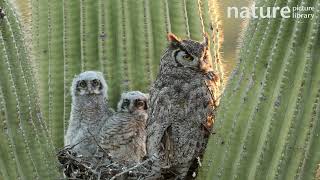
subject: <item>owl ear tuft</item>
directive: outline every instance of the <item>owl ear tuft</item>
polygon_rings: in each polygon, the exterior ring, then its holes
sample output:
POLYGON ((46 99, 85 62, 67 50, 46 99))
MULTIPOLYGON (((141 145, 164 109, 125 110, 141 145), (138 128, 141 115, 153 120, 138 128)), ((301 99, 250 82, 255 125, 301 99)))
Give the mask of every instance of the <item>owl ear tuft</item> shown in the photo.
POLYGON ((172 42, 177 41, 175 42, 180 42, 180 40, 177 36, 172 33, 168 33, 167 38, 170 42, 172 42))
POLYGON ((168 33, 167 38, 171 45, 176 46, 180 44, 181 42, 181 41, 177 36, 172 33, 168 33))

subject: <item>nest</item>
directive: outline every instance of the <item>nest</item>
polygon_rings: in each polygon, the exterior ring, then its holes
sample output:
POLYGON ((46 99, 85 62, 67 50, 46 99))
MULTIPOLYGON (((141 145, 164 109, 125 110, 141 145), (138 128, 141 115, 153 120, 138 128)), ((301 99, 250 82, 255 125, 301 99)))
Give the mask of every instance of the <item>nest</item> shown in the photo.
POLYGON ((75 147, 66 146, 57 153, 57 157, 60 163, 60 167, 64 174, 67 179, 74 179, 97 180, 125 180, 149 179, 151 172, 151 166, 153 162, 153 158, 147 159, 140 163, 134 164, 124 163, 120 163, 113 161, 111 156, 106 152, 104 152, 100 155, 96 155, 90 158, 79 155, 72 150, 75 147))
MULTIPOLYGON (((65 177, 64 179, 75 180, 172 180, 176 179, 177 174, 166 167, 160 167, 154 162, 158 160, 158 157, 155 155, 146 159, 141 162, 136 164, 128 162, 118 162, 113 160, 112 156, 101 147, 93 135, 93 139, 99 149, 98 153, 91 157, 85 157, 76 153, 73 149, 75 147, 83 141, 84 139, 77 144, 71 146, 67 146, 60 150, 57 154, 58 161, 60 162, 60 168, 63 173, 65 177), (160 170, 162 172, 159 174, 160 170)), ((201 164, 200 161, 201 161, 199 156, 192 164, 189 170, 188 174, 185 178, 185 180, 193 180, 196 176, 198 168, 201 164)))

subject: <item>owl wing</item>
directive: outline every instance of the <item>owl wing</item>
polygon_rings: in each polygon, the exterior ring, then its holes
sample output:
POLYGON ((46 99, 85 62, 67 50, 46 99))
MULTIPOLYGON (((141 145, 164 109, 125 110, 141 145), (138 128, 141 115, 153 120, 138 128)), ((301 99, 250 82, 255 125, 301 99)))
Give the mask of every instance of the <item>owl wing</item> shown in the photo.
POLYGON ((170 113, 172 108, 171 98, 168 95, 171 91, 169 87, 163 87, 162 89, 152 88, 150 91, 150 96, 149 107, 153 107, 148 109, 147 135, 148 133, 147 142, 147 147, 149 156, 158 155, 162 155, 166 156, 171 153, 165 151, 169 150, 167 149, 172 149, 172 139, 170 139, 170 133, 171 126, 170 117, 172 114, 170 113))
POLYGON ((213 123, 214 118, 214 114, 213 113, 215 109, 215 101, 211 87, 208 86, 205 81, 202 81, 200 85, 194 89, 195 90, 190 91, 189 100, 188 105, 189 103, 188 111, 189 117, 192 117, 197 123, 202 124, 204 128, 210 131, 211 128, 213 123))

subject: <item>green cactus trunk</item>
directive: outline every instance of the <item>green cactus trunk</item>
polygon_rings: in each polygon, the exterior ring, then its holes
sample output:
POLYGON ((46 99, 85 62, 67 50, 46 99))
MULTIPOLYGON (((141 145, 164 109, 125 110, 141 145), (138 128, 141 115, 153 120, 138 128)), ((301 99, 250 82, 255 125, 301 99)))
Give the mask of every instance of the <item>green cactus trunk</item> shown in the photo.
POLYGON ((15 13, 6 1, 0 0, 0 6, 5 10, 6 16, 0 20, 0 112, 0 164, 0 179, 36 179, 40 177, 59 177, 56 170, 54 151, 52 142, 48 139, 48 130, 46 125, 41 116, 39 102, 37 86, 34 81, 35 78, 26 48, 19 22, 16 17, 15 13), (54 169, 49 172, 48 169, 54 169))
POLYGON ((223 179, 227 180, 234 179, 311 179, 315 178, 318 165, 320 161, 319 131, 320 125, 320 60, 320 2, 316 0, 273 0, 269 1, 257 1, 255 6, 272 7, 282 7, 287 6, 291 8, 295 6, 315 7, 314 11, 308 12, 315 17, 306 19, 282 18, 268 19, 255 19, 251 20, 243 40, 240 55, 240 62, 229 81, 221 101, 221 105, 218 110, 214 130, 215 134, 210 138, 198 179, 223 179))
POLYGON ((182 37, 189 37, 202 41, 203 28, 215 41, 211 49, 215 57, 219 58, 219 62, 213 62, 217 71, 221 72, 219 51, 221 40, 216 34, 220 33, 215 25, 216 18, 214 14, 209 13, 214 10, 209 8, 210 2, 206 0, 160 0, 95 0, 65 1, 59 0, 52 2, 45 0, 32 0, 34 26, 33 37, 33 49, 38 70, 41 106, 44 117, 48 125, 49 132, 56 147, 62 147, 64 132, 67 129, 71 104, 70 87, 73 77, 81 71, 92 70, 103 71, 109 87, 109 95, 110 103, 114 108, 122 91, 137 90, 147 92, 149 86, 154 79, 158 71, 159 62, 167 42, 166 37, 167 32, 172 32, 182 37), (204 17, 202 21, 199 16, 200 12, 204 17))

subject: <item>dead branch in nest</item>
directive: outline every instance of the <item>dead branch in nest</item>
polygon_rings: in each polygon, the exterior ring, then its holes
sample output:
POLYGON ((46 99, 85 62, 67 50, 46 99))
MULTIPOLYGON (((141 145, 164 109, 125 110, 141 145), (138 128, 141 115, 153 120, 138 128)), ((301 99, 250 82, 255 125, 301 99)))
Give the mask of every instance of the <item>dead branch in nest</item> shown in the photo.
POLYGON ((146 159, 146 160, 140 163, 131 165, 123 164, 113 161, 111 156, 100 146, 97 140, 96 140, 93 135, 93 139, 97 145, 97 147, 102 150, 103 154, 102 156, 96 155, 92 157, 84 157, 79 155, 72 149, 85 140, 86 138, 82 140, 78 143, 71 146, 67 146, 62 149, 57 153, 57 157, 60 163, 60 166, 63 172, 67 179, 75 179, 102 180, 106 180, 113 179, 111 180, 122 179, 146 179, 151 172, 151 167, 148 163, 152 162, 153 158, 146 159))
POLYGON ((110 179, 111 180, 115 180, 115 178, 119 177, 136 169, 138 169, 138 168, 143 166, 149 162, 150 162, 154 159, 152 158, 154 157, 150 158, 140 163, 139 163, 136 165, 130 168, 129 168, 126 170, 122 172, 117 174, 110 179))

